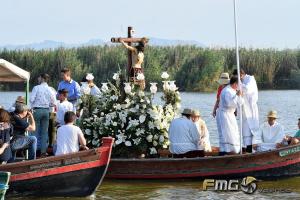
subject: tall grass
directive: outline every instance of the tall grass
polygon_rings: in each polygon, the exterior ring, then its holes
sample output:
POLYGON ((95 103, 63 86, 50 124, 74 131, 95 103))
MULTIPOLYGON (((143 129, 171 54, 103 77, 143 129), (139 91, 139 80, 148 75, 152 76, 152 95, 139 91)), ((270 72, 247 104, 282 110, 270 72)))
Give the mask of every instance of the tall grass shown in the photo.
MULTIPOLYGON (((50 85, 56 87, 59 80, 60 70, 65 67, 71 68, 73 78, 80 82, 86 72, 91 72, 96 76, 95 80, 98 85, 102 82, 106 81, 112 74, 120 69, 125 71, 127 68, 127 54, 125 49, 119 46, 91 46, 67 49, 61 48, 50 50, 43 50, 37 51, 28 49, 26 50, 0 50, 0 57, 9 61, 31 72, 31 86, 37 84, 37 78, 40 73, 46 72, 52 77, 50 85)), ((177 46, 175 47, 147 47, 145 53, 144 71, 148 82, 153 81, 160 81, 160 74, 164 71, 168 71, 181 90, 190 91, 211 91, 215 90, 217 86, 216 81, 220 73, 224 71, 230 72, 236 67, 235 54, 234 49, 216 49, 200 48, 193 46, 177 46)), ((300 89, 300 50, 253 49, 242 48, 240 51, 240 63, 242 68, 250 74, 255 75, 258 85, 260 89, 300 89)), ((15 89, 12 84, 9 89, 15 89)))

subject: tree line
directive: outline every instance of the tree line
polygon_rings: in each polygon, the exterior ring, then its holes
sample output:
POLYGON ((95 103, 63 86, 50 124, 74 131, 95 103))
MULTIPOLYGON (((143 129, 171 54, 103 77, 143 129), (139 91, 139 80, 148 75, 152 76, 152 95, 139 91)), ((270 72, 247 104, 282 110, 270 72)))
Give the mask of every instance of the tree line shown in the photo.
MULTIPOLYGON (((121 46, 107 46, 92 46, 73 48, 62 48, 46 50, 34 50, 30 49, 20 50, 10 50, 4 49, 0 50, 0 57, 30 72, 31 74, 31 87, 37 84, 37 77, 42 73, 47 73, 52 77, 49 84, 55 88, 60 80, 60 70, 65 67, 69 67, 72 71, 72 75, 73 79, 79 82, 83 78, 86 73, 94 73, 96 84, 100 86, 102 82, 106 82, 116 72, 120 70, 126 71, 127 67, 127 51, 121 46)), ((217 49, 203 48, 192 46, 153 47, 149 46, 145 48, 144 71, 147 82, 161 82, 160 76, 163 71, 167 71, 180 89, 182 91, 214 91, 217 87, 217 81, 221 72, 231 72, 236 66, 235 49, 229 48, 217 49)), ((300 89, 300 50, 254 49, 241 48, 240 51, 240 65, 248 74, 255 75, 259 89, 300 89)), ((19 86, 11 85, 2 85, 2 89, 13 90, 19 86)))

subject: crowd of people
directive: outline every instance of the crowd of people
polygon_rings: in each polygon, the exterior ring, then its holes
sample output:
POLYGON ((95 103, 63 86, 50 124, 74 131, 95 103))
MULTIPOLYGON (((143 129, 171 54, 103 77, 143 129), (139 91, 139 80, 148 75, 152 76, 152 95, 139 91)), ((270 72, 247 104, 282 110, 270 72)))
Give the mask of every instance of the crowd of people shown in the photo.
POLYGON ((44 157, 51 153, 55 155, 60 155, 87 149, 86 141, 82 132, 78 126, 74 125, 80 114, 76 108, 79 97, 80 98, 82 91, 88 89, 90 95, 100 95, 100 90, 93 82, 94 76, 89 73, 82 79, 81 86, 71 78, 71 71, 65 67, 61 72, 62 81, 59 83, 57 91, 48 85, 49 78, 49 74, 41 74, 38 78, 39 84, 33 87, 29 100, 30 106, 26 105, 25 97, 19 96, 11 107, 7 110, 0 108, 0 163, 15 162, 16 156, 20 154, 25 158, 25 150, 28 150, 28 159, 32 160, 38 157, 44 157))
MULTIPOLYGON (((267 122, 259 125, 259 115, 257 103, 258 99, 258 90, 256 81, 254 77, 245 73, 244 69, 240 69, 240 78, 236 69, 231 76, 227 73, 222 73, 218 81, 219 85, 216 101, 213 110, 212 114, 216 119, 219 141, 219 149, 218 154, 221 156, 241 153, 241 144, 243 153, 251 153, 254 151, 264 151, 271 150, 291 144, 291 146, 300 142, 300 117, 298 120, 298 131, 293 137, 285 134, 283 126, 277 122, 277 111, 271 110, 267 115, 267 122), (241 122, 242 126, 241 135, 238 125, 238 119, 242 117, 241 122), (240 136, 241 137, 242 135, 242 145, 240 136), (239 85, 239 78, 241 83, 239 85)), ((174 157, 200 157, 205 155, 205 152, 211 151, 209 139, 209 133, 206 127, 205 122, 201 119, 196 120, 195 116, 200 116, 198 111, 193 111, 189 109, 184 109, 182 113, 182 117, 174 119, 171 123, 169 129, 170 151, 174 157)))

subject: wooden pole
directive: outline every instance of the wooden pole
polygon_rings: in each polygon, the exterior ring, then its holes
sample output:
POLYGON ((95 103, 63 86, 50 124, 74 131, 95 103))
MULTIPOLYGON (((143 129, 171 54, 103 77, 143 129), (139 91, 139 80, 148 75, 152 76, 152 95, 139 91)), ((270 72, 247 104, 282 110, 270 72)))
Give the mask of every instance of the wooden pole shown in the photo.
MULTIPOLYGON (((127 74, 128 78, 128 82, 130 82, 131 73, 132 61, 132 53, 129 49, 128 51, 128 76, 127 74)), ((130 25, 128 28, 128 38, 132 38, 132 34, 130 33, 132 33, 132 29, 133 29, 130 25)), ((131 42, 129 42, 128 45, 131 46, 131 42)))
MULTIPOLYGON (((237 11, 236 0, 233 0, 234 8, 234 15, 235 39, 236 53, 237 71, 238 79, 239 89, 241 92, 242 88, 241 86, 240 71, 240 66, 239 53, 238 36, 237 15, 237 11)), ((242 130, 243 121, 242 123, 243 118, 242 114, 243 110, 242 111, 242 106, 243 105, 239 104, 239 114, 240 132, 240 154, 242 154, 243 136, 242 130)))
POLYGON ((136 43, 144 41, 146 43, 147 43, 149 39, 147 38, 122 38, 120 37, 116 38, 118 37, 113 37, 112 39, 111 37, 111 42, 114 43, 120 43, 121 40, 126 43, 136 43))

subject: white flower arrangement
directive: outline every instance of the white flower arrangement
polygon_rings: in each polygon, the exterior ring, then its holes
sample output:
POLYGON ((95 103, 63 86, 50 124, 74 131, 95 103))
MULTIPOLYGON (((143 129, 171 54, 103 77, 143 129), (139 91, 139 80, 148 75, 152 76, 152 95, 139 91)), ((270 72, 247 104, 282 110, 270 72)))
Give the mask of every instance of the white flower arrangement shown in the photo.
MULTIPOLYGON (((100 146, 100 137, 110 136, 115 138, 115 142, 113 152, 113 157, 136 157, 131 154, 154 156, 157 155, 159 149, 167 148, 169 144, 168 137, 168 129, 171 121, 175 116, 178 110, 178 105, 180 102, 178 89, 174 82, 166 81, 169 77, 168 73, 164 72, 161 77, 165 80, 168 85, 168 89, 164 91, 163 99, 166 103, 163 105, 154 105, 151 100, 153 96, 157 91, 156 83, 151 85, 152 87, 151 92, 144 92, 138 87, 135 88, 131 83, 124 83, 120 73, 115 73, 110 81, 102 85, 101 89, 103 93, 98 97, 96 104, 96 108, 91 112, 91 116, 82 120, 81 126, 90 147, 95 147, 100 146)), ((143 74, 139 74, 142 81, 145 78, 143 74)))

